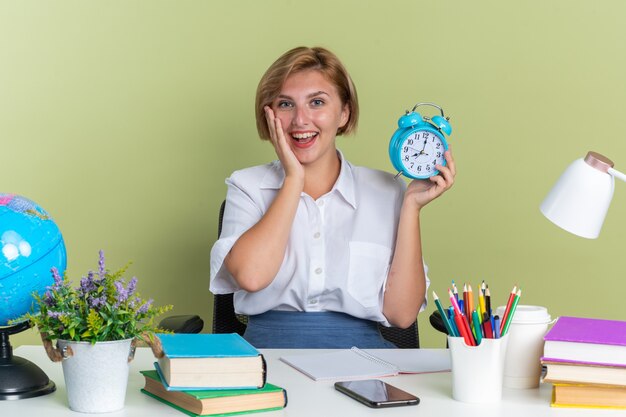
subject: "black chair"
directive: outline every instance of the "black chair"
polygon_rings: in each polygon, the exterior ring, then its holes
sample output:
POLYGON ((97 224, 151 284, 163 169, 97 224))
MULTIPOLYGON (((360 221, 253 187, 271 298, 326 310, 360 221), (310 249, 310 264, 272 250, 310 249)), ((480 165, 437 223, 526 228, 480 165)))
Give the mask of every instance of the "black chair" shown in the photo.
MULTIPOLYGON (((233 302, 233 294, 218 294, 214 295, 213 318, 213 324, 212 329, 213 333, 237 333, 241 335, 245 332, 248 317, 235 314, 233 302)), ((390 327, 385 327, 379 324, 379 328, 383 337, 400 348, 419 348, 419 337, 417 325, 417 320, 411 326, 405 329, 390 327)), ((221 205, 219 214, 218 231, 218 238, 221 233, 225 203, 225 200, 221 205)))
POLYGON ((159 324, 160 328, 176 333, 199 333, 203 329, 204 321, 197 315, 176 315, 163 318, 159 324))

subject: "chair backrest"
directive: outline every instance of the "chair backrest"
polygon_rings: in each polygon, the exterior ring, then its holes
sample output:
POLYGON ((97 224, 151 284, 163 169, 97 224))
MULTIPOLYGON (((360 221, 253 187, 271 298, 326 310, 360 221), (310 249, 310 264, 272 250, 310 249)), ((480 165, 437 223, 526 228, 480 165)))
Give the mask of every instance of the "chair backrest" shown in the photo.
MULTIPOLYGON (((235 314, 233 302, 233 294, 214 294, 213 318, 212 333, 236 333, 243 335, 246 329, 247 317, 235 314)), ((400 348, 419 348, 419 335, 418 333, 417 320, 409 327, 404 329, 393 327, 385 327, 379 324, 379 328, 383 337, 400 348)), ((225 204, 224 200, 220 207, 218 225, 218 239, 221 234, 225 204)))

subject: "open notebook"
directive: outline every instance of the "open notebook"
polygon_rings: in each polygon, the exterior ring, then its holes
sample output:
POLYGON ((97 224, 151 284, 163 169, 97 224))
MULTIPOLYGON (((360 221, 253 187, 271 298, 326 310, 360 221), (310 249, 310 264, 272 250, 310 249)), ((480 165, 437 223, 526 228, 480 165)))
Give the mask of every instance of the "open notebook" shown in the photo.
POLYGON ((422 373, 450 371, 451 367, 449 349, 360 349, 355 346, 350 349, 330 352, 283 356, 279 359, 283 361, 316 381, 321 380, 341 380, 373 378, 397 375, 403 373, 422 373))

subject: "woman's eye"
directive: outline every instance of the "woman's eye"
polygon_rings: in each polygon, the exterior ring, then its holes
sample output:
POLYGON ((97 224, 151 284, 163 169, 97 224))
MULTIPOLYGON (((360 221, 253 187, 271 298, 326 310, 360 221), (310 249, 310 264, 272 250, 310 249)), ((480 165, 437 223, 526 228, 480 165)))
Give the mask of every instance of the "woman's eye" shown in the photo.
POLYGON ((278 108, 288 108, 293 107, 293 103, 292 103, 288 101, 280 101, 278 104, 278 108))
POLYGON ((312 103, 313 106, 320 106, 324 104, 324 101, 321 99, 313 99, 311 103, 312 103))

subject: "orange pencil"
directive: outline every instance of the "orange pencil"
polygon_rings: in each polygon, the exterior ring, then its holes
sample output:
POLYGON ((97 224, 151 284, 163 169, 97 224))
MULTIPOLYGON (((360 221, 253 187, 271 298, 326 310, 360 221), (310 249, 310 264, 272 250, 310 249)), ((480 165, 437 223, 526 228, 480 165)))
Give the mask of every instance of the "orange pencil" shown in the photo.
POLYGON ((500 329, 500 333, 501 335, 504 328, 506 320, 510 312, 511 307, 517 291, 517 286, 515 285, 512 290, 509 297, 503 316, 501 319, 500 329))
POLYGON ((472 289, 471 284, 468 284, 468 300, 466 303, 466 311, 470 313, 466 316, 471 318, 471 313, 474 309, 473 298, 473 293, 472 289))

